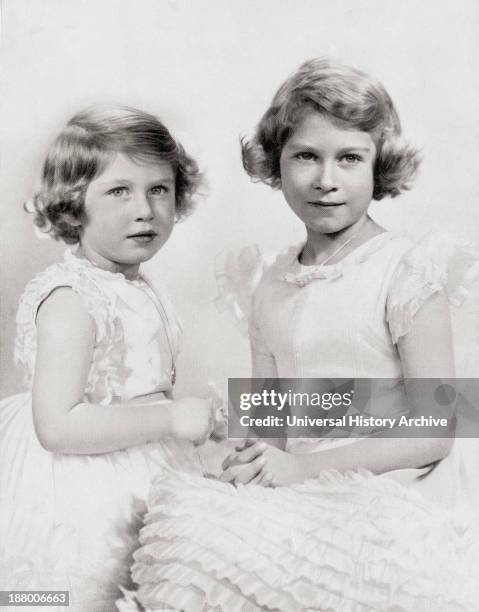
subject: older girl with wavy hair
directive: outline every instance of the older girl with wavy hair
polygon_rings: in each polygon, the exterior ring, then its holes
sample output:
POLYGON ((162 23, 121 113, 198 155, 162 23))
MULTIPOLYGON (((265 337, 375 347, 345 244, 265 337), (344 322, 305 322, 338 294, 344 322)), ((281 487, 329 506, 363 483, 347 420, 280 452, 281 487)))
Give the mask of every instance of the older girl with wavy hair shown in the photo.
MULTIPOLYGON (((176 481, 163 474, 156 481, 132 576, 141 585, 136 596, 147 609, 250 611, 258 610, 359 612, 380 611, 463 611, 477 609, 477 582, 470 571, 478 550, 476 529, 457 512, 456 450, 452 451, 453 420, 445 419, 447 427, 427 437, 411 430, 371 431, 367 437, 347 427, 320 433, 290 426, 286 438, 242 444, 226 459, 220 482, 184 475, 181 491, 176 481)), ((327 59, 314 59, 303 64, 279 89, 251 139, 243 140, 243 165, 252 178, 280 189, 289 207, 305 226, 306 240, 265 261, 252 249, 245 251, 221 280, 228 302, 248 314, 254 378, 287 380, 289 386, 314 381, 314 391, 330 391, 331 380, 367 381, 374 386, 380 414, 396 418, 412 409, 442 414, 443 406, 419 379, 452 379, 455 375, 448 298, 457 301, 477 262, 477 253, 467 244, 457 245, 438 236, 416 243, 407 237, 384 229, 368 214, 371 200, 397 196, 410 186, 419 163, 417 152, 403 141, 398 115, 385 88, 363 72, 327 59)), ((301 415, 301 406, 291 404, 291 416, 301 415)))

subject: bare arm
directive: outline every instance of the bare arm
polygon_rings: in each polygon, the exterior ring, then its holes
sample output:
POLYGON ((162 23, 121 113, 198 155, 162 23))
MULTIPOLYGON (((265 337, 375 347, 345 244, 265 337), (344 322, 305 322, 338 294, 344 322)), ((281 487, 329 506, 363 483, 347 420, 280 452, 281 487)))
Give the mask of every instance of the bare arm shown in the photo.
MULTIPOLYGON (((267 379, 274 379, 278 377, 278 374, 275 357, 268 348, 261 336, 259 329, 252 324, 250 330, 250 343, 252 367, 252 378, 267 379)), ((270 438, 262 437, 262 440, 266 442, 270 445, 284 450, 286 443, 286 436, 279 438, 270 438)), ((260 416, 261 411, 257 409, 254 416, 260 416)), ((239 445, 238 450, 244 447, 239 445)), ((262 391, 255 388, 254 391, 262 391)), ((252 437, 256 437, 254 434, 252 437)))
POLYGON ((35 427, 40 443, 49 451, 62 453, 89 454, 109 452, 173 436, 200 441, 209 434, 211 423, 211 401, 188 398, 176 401, 160 400, 154 397, 141 398, 131 402, 113 405, 94 405, 82 402, 93 355, 95 336, 95 325, 78 295, 68 288, 60 288, 53 292, 40 307, 37 318, 37 351, 33 389, 33 414, 35 427))

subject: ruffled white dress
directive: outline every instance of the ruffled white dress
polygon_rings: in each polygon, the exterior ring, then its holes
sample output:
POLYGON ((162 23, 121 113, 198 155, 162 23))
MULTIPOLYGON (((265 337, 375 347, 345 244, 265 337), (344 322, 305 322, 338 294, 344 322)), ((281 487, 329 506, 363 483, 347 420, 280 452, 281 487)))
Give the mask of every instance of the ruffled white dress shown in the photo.
MULTIPOLYGON (((116 609, 114 602, 121 594, 119 585, 128 586, 131 555, 135 548, 151 479, 170 465, 195 471, 194 454, 190 455, 188 446, 171 442, 146 445, 99 455, 70 455, 49 453, 39 444, 32 423, 31 392, 27 392, 2 400, 0 406, 0 590, 53 589, 70 591, 70 611, 105 612, 116 609)), ((98 405, 98 409, 146 394, 161 393, 168 395, 172 388, 172 370, 178 347, 180 327, 164 292, 141 278, 130 282, 121 274, 109 273, 67 251, 64 262, 51 266, 28 283, 20 303, 17 319, 16 359, 26 368, 26 384, 31 387, 36 348, 35 314, 42 301, 58 287, 71 287, 82 299, 96 326, 95 346, 84 401, 98 405)))
MULTIPOLYGON (((461 459, 455 451, 435 469, 399 470, 378 477, 363 471, 346 474, 327 472, 322 477, 294 486, 266 489, 252 485, 237 487, 188 475, 181 476, 181 485, 166 474, 155 479, 132 573, 137 584, 136 601, 149 610, 183 610, 189 612, 325 611, 332 612, 450 612, 479 610, 479 589, 475 568, 479 551, 476 526, 467 510, 457 472, 461 459)), ((464 298, 465 284, 477 275, 477 253, 466 244, 457 245, 435 236, 416 246, 404 236, 386 232, 367 242, 334 266, 302 266, 297 259, 301 248, 291 248, 268 264, 257 257, 254 249, 244 251, 239 259, 232 259, 222 282, 224 297, 240 315, 250 307, 248 294, 253 294, 249 320, 255 376, 267 378, 402 378, 401 366, 396 343, 406 333, 418 308, 435 292, 446 289, 453 303, 464 298), (245 290, 238 293, 238 281, 245 290)), ((339 441, 290 439, 288 445, 289 452, 320 452, 339 441)), ((132 599, 123 601, 121 610, 135 609, 132 599)))

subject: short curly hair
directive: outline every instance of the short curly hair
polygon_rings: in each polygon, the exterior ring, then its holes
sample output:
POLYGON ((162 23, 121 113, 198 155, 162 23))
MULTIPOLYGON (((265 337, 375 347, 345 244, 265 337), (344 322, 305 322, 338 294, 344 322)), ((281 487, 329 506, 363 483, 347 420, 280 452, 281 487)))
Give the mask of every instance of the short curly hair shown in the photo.
POLYGON ((176 208, 177 221, 186 216, 193 208, 193 196, 201 180, 197 164, 185 151, 179 142, 175 140, 162 122, 154 116, 134 108, 122 106, 97 106, 81 111, 72 118, 53 142, 48 152, 43 168, 41 188, 26 209, 34 214, 34 223, 42 231, 68 244, 74 244, 80 241, 82 224, 84 220, 84 197, 90 182, 102 172, 114 153, 124 153, 133 160, 170 162, 175 172, 176 208))
POLYGON ((260 121, 253 136, 242 140, 243 166, 252 179, 264 182, 274 188, 281 188, 280 160, 282 149, 296 126, 307 113, 313 111, 325 114, 338 126, 356 129, 370 134, 376 146, 373 199, 379 200, 386 196, 394 197, 410 188, 420 163, 419 152, 402 140, 400 121, 390 96, 380 83, 359 70, 325 58, 317 58, 306 62, 279 88, 269 108, 260 121))

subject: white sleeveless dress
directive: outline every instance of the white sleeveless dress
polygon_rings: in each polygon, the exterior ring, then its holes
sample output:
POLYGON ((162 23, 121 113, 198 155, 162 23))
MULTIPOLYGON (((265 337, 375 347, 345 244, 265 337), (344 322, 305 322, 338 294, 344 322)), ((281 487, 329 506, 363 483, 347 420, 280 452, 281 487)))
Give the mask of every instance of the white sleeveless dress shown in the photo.
POLYGON ((39 304, 58 287, 69 286, 80 296, 96 327, 94 352, 83 400, 102 407, 153 393, 169 394, 172 388, 172 371, 178 348, 180 326, 163 291, 149 284, 142 278, 131 282, 121 274, 107 272, 68 251, 64 263, 55 264, 34 278, 27 286, 21 299, 17 319, 16 358, 25 368, 28 391, 3 400, 0 407, 0 590, 35 589, 70 590, 70 611, 105 612, 116 609, 114 602, 121 595, 119 585, 128 586, 132 551, 137 547, 137 537, 151 478, 172 465, 195 471, 197 467, 189 446, 171 442, 146 445, 98 455, 70 455, 49 453, 39 444, 32 424, 31 387, 36 349, 35 319, 39 304))
MULTIPOLYGON (((479 583, 476 568, 479 550, 477 526, 465 500, 458 473, 462 459, 457 449, 434 469, 398 470, 377 477, 365 471, 342 474, 331 471, 318 478, 293 486, 264 489, 255 485, 235 486, 184 474, 178 480, 162 474, 155 479, 132 573, 138 588, 135 594, 122 602, 121 610, 133 610, 136 602, 148 610, 180 610, 188 612, 304 612, 308 611, 339 612, 472 612, 479 609, 479 583)), ((396 341, 407 332, 415 314, 428 297, 441 290, 448 290, 451 302, 459 302, 465 294, 464 286, 477 275, 477 254, 466 245, 455 245, 435 236, 416 246, 408 239, 387 231, 358 248, 335 266, 303 266, 298 262, 299 246, 288 250, 268 265, 251 249, 229 262, 227 274, 221 279, 224 297, 249 328, 253 351, 253 376, 264 378, 385 378, 401 380, 402 374, 396 341)), ((320 452, 338 442, 334 440, 291 440, 286 445, 290 452, 320 452)))

